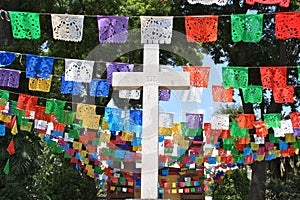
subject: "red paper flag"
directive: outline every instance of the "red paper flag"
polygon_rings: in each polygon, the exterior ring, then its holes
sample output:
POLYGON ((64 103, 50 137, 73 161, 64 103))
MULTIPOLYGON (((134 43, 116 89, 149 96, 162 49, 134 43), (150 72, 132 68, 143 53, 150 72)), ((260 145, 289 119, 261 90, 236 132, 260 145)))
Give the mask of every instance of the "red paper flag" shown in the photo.
POLYGON ((276 38, 284 40, 292 38, 300 38, 299 32, 300 30, 299 24, 300 22, 300 12, 279 12, 281 13, 276 13, 275 18, 275 22, 276 38))
POLYGON ((276 87, 284 87, 286 86, 287 78, 287 67, 282 66, 278 67, 280 66, 276 67, 260 67, 260 71, 262 84, 263 88, 272 89, 276 87))
POLYGON ((14 140, 12 139, 9 144, 7 148, 8 153, 11 155, 15 153, 14 142, 14 140))
POLYGON ((218 16, 203 16, 199 17, 189 16, 185 16, 185 27, 187 39, 188 42, 213 42, 217 40, 218 26, 218 16))

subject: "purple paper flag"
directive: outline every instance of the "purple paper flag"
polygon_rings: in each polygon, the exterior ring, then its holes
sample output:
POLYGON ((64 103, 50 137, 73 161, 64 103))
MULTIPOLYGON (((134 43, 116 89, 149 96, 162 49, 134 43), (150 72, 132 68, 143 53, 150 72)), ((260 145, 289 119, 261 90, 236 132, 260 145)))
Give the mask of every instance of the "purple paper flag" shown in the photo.
POLYGON ((169 101, 170 99, 171 94, 171 90, 159 90, 159 100, 162 101, 169 101))
POLYGON ((186 127, 192 129, 197 129, 202 128, 203 124, 203 114, 186 113, 186 127))
POLYGON ((129 17, 121 16, 98 16, 97 18, 98 22, 99 36, 99 42, 102 43, 124 43, 127 41, 128 31, 128 23, 129 17))
POLYGON ((293 134, 291 135, 296 136, 300 136, 300 128, 293 128, 293 134))
POLYGON ((19 86, 19 82, 20 74, 21 72, 17 70, 13 70, 5 69, 1 68, 3 69, 0 69, 0 86, 5 86, 14 88, 18 88, 19 86))
POLYGON ((112 73, 115 72, 133 72, 133 69, 134 65, 133 64, 119 63, 108 62, 107 64, 106 62, 107 76, 107 80, 110 85, 112 84, 112 73))

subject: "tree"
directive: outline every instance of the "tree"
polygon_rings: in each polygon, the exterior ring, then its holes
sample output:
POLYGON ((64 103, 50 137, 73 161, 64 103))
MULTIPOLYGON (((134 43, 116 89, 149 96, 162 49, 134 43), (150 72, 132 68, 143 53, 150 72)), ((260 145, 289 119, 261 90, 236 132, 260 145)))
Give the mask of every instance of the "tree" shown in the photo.
MULTIPOLYGON (((299 62, 299 39, 279 40, 275 39, 275 27, 273 18, 275 12, 288 11, 296 11, 299 7, 299 3, 292 1, 289 8, 283 8, 279 6, 272 6, 259 4, 257 3, 253 6, 245 4, 245 1, 229 1, 228 5, 222 7, 214 5, 207 6, 199 4, 191 5, 185 2, 175 1, 175 5, 172 10, 173 12, 186 15, 219 15, 218 40, 212 43, 206 43, 202 45, 212 57, 216 63, 221 63, 228 62, 228 66, 242 66, 249 67, 250 72, 249 75, 249 85, 261 85, 259 70, 258 66, 296 66, 299 62), (232 42, 231 38, 230 19, 230 15, 235 14, 245 14, 249 9, 256 10, 260 13, 264 13, 264 33, 261 41, 256 43, 232 42)), ((255 162, 252 164, 253 174, 251 185, 251 199, 265 199, 266 161, 261 162, 255 162)), ((274 102, 273 98, 268 102, 265 101, 258 105, 262 117, 264 113, 280 113, 282 109, 282 105, 274 102)), ((254 113, 252 104, 243 102, 244 113, 249 114, 254 113)), ((295 111, 297 104, 290 105, 295 111)), ((241 99, 243 100, 242 94, 240 90, 241 99)), ((263 93, 267 93, 266 89, 263 93)))

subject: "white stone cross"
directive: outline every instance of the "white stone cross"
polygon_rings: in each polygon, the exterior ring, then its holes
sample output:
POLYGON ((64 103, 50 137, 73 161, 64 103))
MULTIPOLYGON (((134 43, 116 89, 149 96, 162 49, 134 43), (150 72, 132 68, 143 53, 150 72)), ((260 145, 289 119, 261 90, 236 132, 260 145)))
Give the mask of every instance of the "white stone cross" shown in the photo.
POLYGON ((114 72, 113 74, 112 85, 115 90, 136 90, 143 89, 143 101, 142 148, 142 158, 141 181, 141 199, 158 199, 158 151, 158 141, 159 119, 159 89, 182 90, 188 90, 190 85, 190 74, 187 72, 159 72, 159 44, 144 44, 143 72, 114 72))

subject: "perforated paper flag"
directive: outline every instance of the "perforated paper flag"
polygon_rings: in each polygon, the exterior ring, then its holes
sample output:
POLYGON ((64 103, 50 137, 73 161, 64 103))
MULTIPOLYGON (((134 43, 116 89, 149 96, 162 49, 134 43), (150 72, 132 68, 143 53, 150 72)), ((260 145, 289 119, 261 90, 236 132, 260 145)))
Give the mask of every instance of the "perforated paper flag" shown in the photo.
POLYGON ((200 87, 207 88, 208 86, 209 77, 210 73, 210 67, 196 66, 183 66, 184 72, 190 72, 190 85, 196 87, 200 87))
POLYGON ((60 116, 58 118, 58 122, 64 124, 68 125, 73 124, 74 119, 76 114, 75 112, 67 110, 62 110, 60 116))
POLYGON ((243 99, 245 102, 246 103, 261 103, 263 98, 263 90, 262 86, 257 86, 251 85, 244 88, 242 88, 243 98, 243 99))
POLYGON ((277 87, 273 88, 273 93, 274 101, 277 103, 294 103, 294 86, 287 86, 283 87, 277 87))
POLYGON ((244 88, 248 86, 248 68, 246 67, 233 67, 229 66, 231 67, 222 67, 222 76, 223 84, 224 88, 231 88, 229 87, 238 88, 244 88))
POLYGON ((99 115, 89 115, 88 117, 83 119, 82 123, 82 127, 91 129, 98 130, 99 128, 100 120, 101 116, 99 115))
POLYGON ((284 133, 291 133, 293 132, 293 128, 291 119, 287 119, 289 120, 281 120, 281 125, 280 127, 284 133))
POLYGON ((119 90, 119 98, 126 99, 132 99, 136 100, 140 99, 140 90, 119 90))
POLYGON ((110 89, 110 86, 107 80, 103 80, 93 79, 90 83, 89 85, 90 89, 89 87, 90 96, 101 97, 99 96, 108 97, 110 89))
POLYGON ((26 78, 36 78, 49 79, 52 73, 53 66, 54 62, 54 58, 45 56, 40 56, 28 54, 26 54, 26 78))
POLYGON ((53 38, 59 40, 76 42, 80 42, 82 40, 83 34, 83 29, 84 23, 83 25, 84 19, 84 15, 80 15, 60 14, 51 14, 51 19, 53 35, 53 38))
POLYGON ((186 126, 187 128, 198 129, 202 128, 203 124, 203 114, 191 113, 186 113, 186 126))
MULTIPOLYGON (((298 25, 300 22, 300 12, 277 12, 275 16, 275 24, 276 38, 284 40, 292 38, 300 38, 300 33, 299 35, 300 28, 298 25)), ((290 1, 288 0, 281 0, 284 1, 290 1)))
POLYGON ((129 17, 121 16, 97 16, 99 35, 99 42, 102 43, 124 43, 127 41, 128 33, 128 25, 129 17))
POLYGON ((68 81, 82 82, 86 83, 90 83, 92 79, 93 71, 94 61, 81 60, 73 59, 65 59, 65 80, 68 81))
POLYGON ((237 115, 238 121, 238 125, 240 128, 244 128, 251 129, 253 128, 253 123, 255 119, 255 115, 253 114, 239 114, 237 115))
MULTIPOLYGON (((5 106, 6 106, 9 99, 9 95, 10 93, 8 91, 0 90, 0 105, 5 106)), ((3 109, 0 110, 3 110, 6 108, 4 106, 3 109)))
POLYGON ((234 91, 233 88, 229 88, 225 89, 223 86, 219 85, 212 85, 212 89, 213 101, 216 102, 233 102, 233 95, 234 91))
POLYGON ((172 128, 173 121, 174 117, 174 113, 170 113, 160 112, 159 115, 159 127, 172 128))
POLYGON ((19 83, 20 75, 21 71, 15 70, 13 70, 1 68, 0 71, 0 86, 5 86, 13 88, 17 88, 19 87, 19 83))
POLYGON ((171 90, 159 90, 159 101, 169 101, 171 96, 171 90))
POLYGON ((203 88, 198 88, 191 86, 189 90, 184 90, 182 96, 182 101, 185 102, 190 102, 201 103, 202 101, 203 88))
POLYGON ((274 89, 272 88, 279 87, 284 87, 286 86, 287 78, 287 67, 277 66, 275 67, 260 67, 260 71, 262 84, 263 88, 274 89))
POLYGON ((133 72, 133 68, 134 66, 133 64, 121 63, 107 62, 106 64, 107 76, 107 80, 109 84, 112 84, 112 78, 113 72, 133 72))
POLYGON ((78 105, 77 103, 76 118, 79 119, 83 120, 85 119, 89 119, 90 114, 91 115, 95 115, 96 113, 96 106, 94 105, 87 104, 83 104, 79 103, 78 105))
POLYGON ((37 103, 38 99, 38 97, 37 96, 33 96, 25 94, 19 94, 18 98, 18 102, 17 103, 16 108, 22 110, 34 110, 35 107, 37 103))
POLYGON ((130 118, 133 122, 135 125, 142 125, 142 114, 143 116, 142 110, 130 110, 130 118))
POLYGON ((11 52, 0 51, 0 67, 7 66, 12 64, 16 57, 16 54, 11 52))
POLYGON ((30 78, 29 81, 29 90, 45 92, 50 92, 51 84, 52 80, 52 76, 51 75, 49 79, 42 79, 30 78))
POLYGON ((38 13, 22 12, 13 11, 9 11, 10 18, 11 22, 13 37, 19 39, 39 39, 41 35, 40 24, 39 15, 38 13))
POLYGON ((266 4, 278 4, 283 7, 289 7, 290 0, 246 0, 246 3, 252 5, 256 3, 257 1, 257 3, 266 4))
POLYGON ((211 119, 211 125, 212 129, 223 130, 228 130, 229 128, 229 114, 214 114, 211 119))
POLYGON ((290 113, 290 117, 292 124, 293 128, 300 128, 300 113, 298 112, 292 112, 290 113))
POLYGON ((79 95, 82 87, 82 83, 80 82, 70 81, 66 81, 64 76, 61 77, 62 82, 61 80, 61 86, 60 90, 62 94, 66 94, 79 95))
POLYGON ((260 41, 262 37, 263 21, 263 14, 233 14, 235 15, 231 15, 231 30, 232 38, 233 42, 238 42, 242 41, 247 42, 258 42, 260 41))
POLYGON ((266 124, 266 127, 269 128, 273 127, 274 128, 280 128, 281 124, 281 113, 269 113, 267 114, 263 114, 264 120, 266 124))
POLYGON ((53 99, 47 99, 46 102, 46 106, 45 113, 48 114, 54 115, 59 118, 63 117, 62 116, 62 113, 66 103, 66 101, 59 100, 53 99))
POLYGON ((161 17, 163 16, 140 16, 141 22, 141 43, 155 44, 159 44, 163 43, 170 44, 171 42, 173 26, 173 17, 171 16, 161 17))
POLYGON ((104 121, 110 123, 111 123, 118 119, 119 118, 123 118, 121 117, 122 113, 122 110, 118 108, 115 108, 105 107, 104 121))
POLYGON ((253 124, 254 128, 255 126, 255 130, 258 137, 266 137, 268 134, 268 130, 266 126, 266 123, 263 121, 257 121, 253 122, 253 124))
POLYGON ((217 40, 218 26, 218 16, 190 16, 185 16, 185 26, 187 41, 190 42, 213 42, 217 40))

